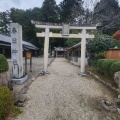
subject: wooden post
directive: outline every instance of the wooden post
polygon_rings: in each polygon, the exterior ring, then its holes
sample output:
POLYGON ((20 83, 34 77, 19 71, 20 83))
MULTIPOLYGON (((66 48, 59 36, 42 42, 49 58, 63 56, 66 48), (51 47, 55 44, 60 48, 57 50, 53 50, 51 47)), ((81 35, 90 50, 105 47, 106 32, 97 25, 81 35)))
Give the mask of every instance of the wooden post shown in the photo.
POLYGON ((32 56, 30 59, 30 72, 32 72, 32 56))
POLYGON ((25 54, 25 75, 27 75, 27 59, 25 54))
POLYGON ((3 47, 2 50, 2 54, 5 55, 5 47, 3 47))

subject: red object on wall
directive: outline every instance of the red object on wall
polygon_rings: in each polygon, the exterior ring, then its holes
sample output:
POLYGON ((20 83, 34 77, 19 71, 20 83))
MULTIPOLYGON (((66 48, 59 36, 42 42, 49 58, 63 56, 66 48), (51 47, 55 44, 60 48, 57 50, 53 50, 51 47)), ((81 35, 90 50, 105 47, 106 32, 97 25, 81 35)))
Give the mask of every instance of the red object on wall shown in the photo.
POLYGON ((120 40, 120 30, 118 30, 118 31, 114 33, 112 37, 117 40, 120 40))

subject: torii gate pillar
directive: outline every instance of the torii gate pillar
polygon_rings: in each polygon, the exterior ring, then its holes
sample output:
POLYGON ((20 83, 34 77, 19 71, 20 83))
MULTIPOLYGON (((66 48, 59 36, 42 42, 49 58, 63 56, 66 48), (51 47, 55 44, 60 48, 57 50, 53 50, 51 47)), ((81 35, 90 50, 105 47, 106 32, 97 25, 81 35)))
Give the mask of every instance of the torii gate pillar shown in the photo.
POLYGON ((49 28, 46 28, 45 31, 45 35, 44 48, 44 74, 48 73, 47 69, 48 63, 48 59, 49 45, 49 28))
POLYGON ((80 75, 85 75, 85 65, 86 51, 86 29, 84 29, 82 30, 82 34, 81 47, 81 60, 80 67, 81 65, 80 71, 80 75))

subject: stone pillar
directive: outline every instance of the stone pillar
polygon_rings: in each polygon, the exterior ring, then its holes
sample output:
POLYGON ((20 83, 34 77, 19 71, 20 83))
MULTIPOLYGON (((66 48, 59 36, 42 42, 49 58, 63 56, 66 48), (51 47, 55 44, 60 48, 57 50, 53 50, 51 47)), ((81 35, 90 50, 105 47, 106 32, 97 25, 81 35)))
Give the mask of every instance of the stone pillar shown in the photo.
MULTIPOLYGON (((65 57, 65 53, 63 51, 63 57, 65 57)), ((62 54, 62 53, 61 52, 61 54, 62 54)))
POLYGON ((69 59, 69 51, 67 51, 67 59, 69 59))
POLYGON ((71 57, 71 61, 73 61, 73 51, 72 49, 71 57))
POLYGON ((56 58, 58 54, 58 53, 57 49, 56 52, 56 58))
POLYGON ((82 34, 81 47, 81 65, 79 66, 81 66, 80 70, 80 74, 83 75, 85 74, 85 61, 86 55, 85 57, 86 53, 86 29, 84 29, 82 30, 82 34))
POLYGON ((22 40, 22 26, 17 23, 11 23, 11 39, 12 37, 11 46, 11 51, 12 65, 12 73, 13 71, 12 76, 13 77, 15 78, 19 78, 23 77, 23 55, 22 40))
POLYGON ((46 75, 47 72, 48 61, 48 57, 49 43, 49 28, 46 28, 45 31, 45 35, 44 48, 44 71, 46 75))
POLYGON ((11 81, 15 84, 21 84, 27 80, 28 78, 28 77, 26 74, 24 77, 23 72, 23 54, 22 39, 22 26, 17 23, 12 23, 10 24, 11 28, 11 39, 12 37, 11 42, 11 51, 12 67, 12 76, 11 81))

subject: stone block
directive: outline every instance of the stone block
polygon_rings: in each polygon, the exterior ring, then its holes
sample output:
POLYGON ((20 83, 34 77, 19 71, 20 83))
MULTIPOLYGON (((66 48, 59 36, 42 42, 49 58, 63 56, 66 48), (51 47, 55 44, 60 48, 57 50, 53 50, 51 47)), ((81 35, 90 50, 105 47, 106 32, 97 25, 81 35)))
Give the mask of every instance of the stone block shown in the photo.
POLYGON ((114 75, 114 80, 120 90, 120 70, 118 73, 117 71, 114 75))
POLYGON ((7 87, 11 90, 13 90, 13 86, 10 80, 10 74, 8 70, 7 72, 1 73, 0 74, 0 85, 7 87))

